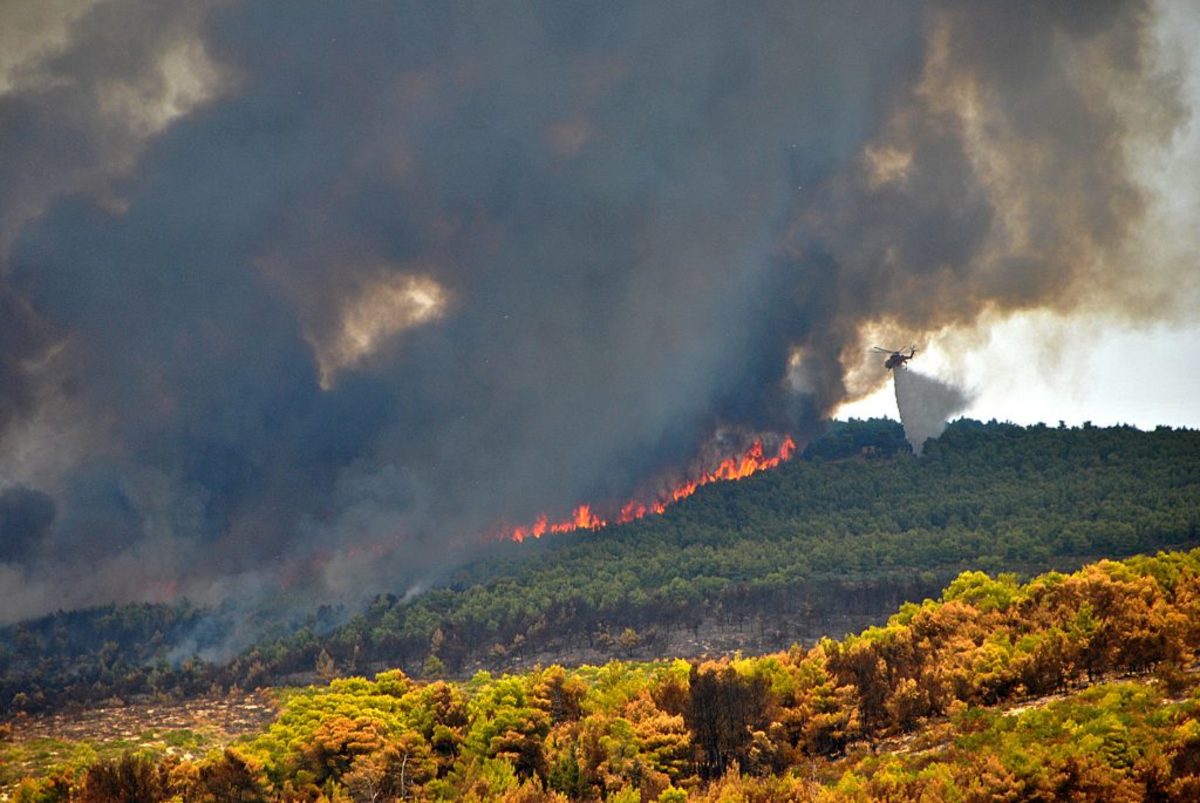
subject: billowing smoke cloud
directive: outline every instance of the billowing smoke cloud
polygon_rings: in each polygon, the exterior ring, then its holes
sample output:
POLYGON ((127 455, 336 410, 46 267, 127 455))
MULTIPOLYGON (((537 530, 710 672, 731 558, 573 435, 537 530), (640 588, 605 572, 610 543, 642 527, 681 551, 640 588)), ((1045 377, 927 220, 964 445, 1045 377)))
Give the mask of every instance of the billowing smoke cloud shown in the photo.
POLYGON ((316 597, 404 587, 498 524, 563 513, 582 500, 619 500, 694 459, 718 432, 807 431, 839 403, 886 380, 863 372, 863 331, 900 330, 906 340, 992 312, 1091 305, 1139 314, 1155 308, 1165 282, 1191 279, 1128 258, 1127 246, 1148 202, 1130 167, 1130 149, 1167 140, 1185 117, 1149 32, 1155 13, 1146 3, 840 3, 835 7, 536 2, 519 5, 370 2, 345 6, 289 0, 227 0, 182 4, 108 0, 93 3, 17 4, 34 29, 45 7, 43 44, 0 64, 0 488, 21 485, 52 500, 54 516, 0 573, 8 611, 185 594, 207 601, 260 591, 316 597))
POLYGON ((1197 284, 1178 268, 1130 252, 1129 240, 1144 219, 1149 198, 1130 168, 1136 149, 1164 143, 1185 117, 1175 92, 1177 81, 1157 63, 1148 27, 1153 15, 1150 3, 1054 4, 981 2, 934 5, 928 17, 920 75, 900 89, 878 133, 862 146, 852 163, 827 181, 795 213, 784 253, 792 281, 782 289, 794 298, 795 340, 803 346, 822 406, 878 386, 882 372, 854 370, 865 359, 864 324, 896 335, 879 339, 907 342, 911 335, 971 324, 984 315, 1031 309, 1107 311, 1125 316, 1185 314, 1197 284))
POLYGON ((899 367, 893 371, 894 386, 897 404, 906 437, 916 455, 921 455, 926 440, 938 437, 945 429, 950 418, 965 409, 970 402, 969 398, 961 389, 935 378, 904 367, 899 367))

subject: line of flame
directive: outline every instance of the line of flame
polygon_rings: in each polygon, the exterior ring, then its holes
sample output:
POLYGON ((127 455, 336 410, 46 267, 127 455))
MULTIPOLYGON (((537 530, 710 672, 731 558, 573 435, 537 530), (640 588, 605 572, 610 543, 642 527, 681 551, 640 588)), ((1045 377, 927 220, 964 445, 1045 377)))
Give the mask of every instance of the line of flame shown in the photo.
MULTIPOLYGON (((647 503, 632 499, 623 505, 612 523, 624 524, 649 515, 663 513, 667 507, 694 494, 700 487, 714 482, 738 480, 777 466, 791 458, 797 447, 791 436, 785 438, 774 456, 769 457, 765 455, 761 440, 756 440, 741 457, 728 457, 715 468, 675 488, 657 500, 647 503)), ((520 543, 527 538, 540 538, 548 533, 559 534, 582 530, 595 530, 608 526, 610 522, 596 514, 589 504, 582 504, 573 510, 570 518, 551 523, 546 514, 542 514, 530 525, 512 528, 504 536, 520 543)))

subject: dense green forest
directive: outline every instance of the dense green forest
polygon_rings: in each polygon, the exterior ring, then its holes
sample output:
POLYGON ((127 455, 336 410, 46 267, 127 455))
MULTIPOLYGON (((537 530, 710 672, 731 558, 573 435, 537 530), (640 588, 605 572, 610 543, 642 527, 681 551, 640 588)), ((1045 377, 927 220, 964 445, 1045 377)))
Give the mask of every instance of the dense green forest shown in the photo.
POLYGON ((842 639, 757 657, 734 656, 714 661, 613 662, 570 669, 555 665, 520 674, 478 673, 467 682, 415 681, 398 669, 283 692, 283 712, 266 730, 194 760, 154 751, 60 764, 19 785, 16 801, 201 801, 552 800, 675 801, 1084 799, 1114 801, 1195 800, 1200 791, 1200 691, 1192 671, 1200 641, 1200 549, 1091 564, 1070 575, 1050 572, 1021 585, 1013 576, 963 572, 933 601, 903 606, 886 624, 842 639))
POLYGON ((904 600, 928 597, 964 568, 1019 572, 1023 577, 1047 567, 1070 569, 1090 559, 1200 544, 1200 433, 1191 430, 1032 426, 959 421, 915 459, 895 421, 839 422, 789 464, 737 482, 709 485, 662 515, 599 531, 493 546, 482 559, 453 573, 445 584, 409 601, 383 594, 352 617, 322 608, 289 633, 261 641, 226 664, 212 665, 194 656, 234 626, 229 611, 201 611, 189 605, 136 605, 60 614, 0 630, 0 699, 15 709, 36 710, 68 702, 159 693, 193 694, 214 685, 252 688, 302 673, 351 674, 397 665, 413 676, 461 676, 478 668, 500 669, 532 657, 575 654, 608 657, 660 655, 666 636, 726 624, 753 632, 758 650, 778 649, 831 629, 827 617, 849 611, 883 618, 904 600))
POLYGON ((331 634, 319 637, 309 630, 256 648, 235 662, 235 669, 254 679, 311 668, 323 652, 344 672, 362 671, 380 662, 416 672, 480 666, 500 667, 546 643, 560 653, 599 642, 616 656, 645 642, 644 656, 657 654, 653 636, 675 628, 697 628, 706 621, 753 622, 762 628, 764 648, 781 648, 806 635, 799 627, 837 611, 872 611, 881 618, 904 600, 928 596, 966 567, 1031 573, 1048 567, 1071 568, 1098 557, 1113 557, 1200 544, 1200 433, 1167 429, 1031 427, 964 421, 954 424, 917 459, 907 449, 898 423, 879 420, 841 424, 809 446, 801 459, 741 481, 708 486, 662 515, 592 534, 503 546, 488 561, 463 571, 447 585, 406 603, 385 595, 331 634))

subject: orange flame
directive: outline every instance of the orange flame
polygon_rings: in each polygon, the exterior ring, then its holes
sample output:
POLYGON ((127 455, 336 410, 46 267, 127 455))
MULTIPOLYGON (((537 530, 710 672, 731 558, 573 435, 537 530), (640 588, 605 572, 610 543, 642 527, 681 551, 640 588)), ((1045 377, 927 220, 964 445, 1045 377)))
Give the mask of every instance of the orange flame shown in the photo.
MULTIPOLYGON (((714 482, 738 480, 777 466, 793 457, 797 447, 790 435, 784 439, 774 456, 766 457, 761 440, 756 440, 741 457, 728 457, 714 469, 706 471, 663 494, 656 501, 644 502, 632 499, 620 507, 613 523, 622 524, 653 514, 662 514, 667 506, 693 495, 700 487, 714 482)), ((551 523, 546 514, 540 515, 532 525, 517 527, 506 533, 507 538, 519 542, 529 538, 539 538, 548 533, 566 533, 584 529, 595 530, 608 526, 610 522, 595 513, 587 503, 573 509, 570 519, 551 523)))

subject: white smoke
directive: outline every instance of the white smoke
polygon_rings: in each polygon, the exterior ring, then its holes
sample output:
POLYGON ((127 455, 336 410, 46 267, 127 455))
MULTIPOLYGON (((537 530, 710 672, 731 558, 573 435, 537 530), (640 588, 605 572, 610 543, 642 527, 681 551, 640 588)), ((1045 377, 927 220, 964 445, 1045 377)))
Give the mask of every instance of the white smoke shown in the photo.
POLYGON ((925 441, 941 434, 946 427, 949 418, 965 409, 971 400, 962 390, 932 377, 911 370, 901 366, 893 371, 894 384, 898 409, 906 437, 916 455, 920 455, 925 441))

